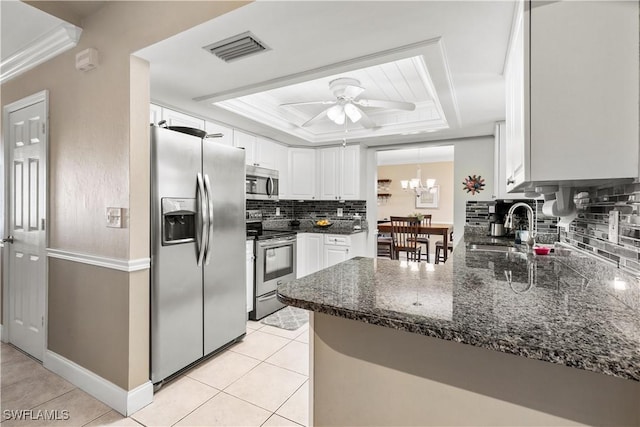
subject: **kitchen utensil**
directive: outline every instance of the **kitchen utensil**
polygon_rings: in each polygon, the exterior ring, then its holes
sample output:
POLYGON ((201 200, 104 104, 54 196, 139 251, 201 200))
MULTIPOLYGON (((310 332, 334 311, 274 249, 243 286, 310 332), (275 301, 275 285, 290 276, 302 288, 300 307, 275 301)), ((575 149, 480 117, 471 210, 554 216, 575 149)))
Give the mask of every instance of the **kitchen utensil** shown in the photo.
POLYGON ((496 237, 504 236, 505 232, 504 225, 500 223, 495 222, 490 224, 490 235, 496 237))
POLYGON ((551 249, 548 247, 543 247, 537 246, 539 247, 534 247, 534 250, 537 255, 547 255, 549 254, 551 249))

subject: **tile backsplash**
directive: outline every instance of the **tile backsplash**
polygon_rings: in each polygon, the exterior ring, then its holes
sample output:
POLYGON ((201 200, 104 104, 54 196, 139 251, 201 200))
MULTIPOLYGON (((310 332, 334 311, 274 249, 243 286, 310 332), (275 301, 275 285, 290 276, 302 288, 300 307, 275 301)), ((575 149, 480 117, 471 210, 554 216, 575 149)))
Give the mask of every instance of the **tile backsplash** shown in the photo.
MULTIPOLYGON (((467 201, 466 206, 466 226, 484 227, 488 231, 490 223, 496 220, 503 222, 509 208, 516 202, 524 202, 533 207, 536 211, 538 234, 557 234, 557 228, 558 218, 544 215, 542 211, 542 201, 537 202, 537 210, 535 201, 529 199, 519 200, 509 200, 481 201, 467 201), (493 207, 495 213, 489 213, 491 207, 493 207)), ((520 208, 514 212, 514 224, 515 228, 525 228, 527 223, 527 217, 524 209, 520 208)))
POLYGON ((263 214, 263 219, 281 219, 308 218, 314 215, 318 217, 327 217, 333 219, 340 219, 337 215, 337 209, 342 207, 343 213, 342 219, 352 218, 357 212, 362 218, 366 218, 366 201, 362 200, 352 201, 304 201, 282 200, 278 201, 254 200, 246 200, 246 206, 247 210, 261 210, 263 214), (280 208, 280 216, 275 215, 277 206, 280 208))
POLYGON ((560 240, 570 245, 591 253, 600 258, 612 262, 622 269, 639 276, 640 272, 640 183, 636 179, 635 183, 597 188, 576 195, 575 200, 578 207, 578 217, 571 222, 568 231, 560 230, 560 240), (609 242, 609 213, 612 209, 620 212, 618 236, 618 243, 609 242))

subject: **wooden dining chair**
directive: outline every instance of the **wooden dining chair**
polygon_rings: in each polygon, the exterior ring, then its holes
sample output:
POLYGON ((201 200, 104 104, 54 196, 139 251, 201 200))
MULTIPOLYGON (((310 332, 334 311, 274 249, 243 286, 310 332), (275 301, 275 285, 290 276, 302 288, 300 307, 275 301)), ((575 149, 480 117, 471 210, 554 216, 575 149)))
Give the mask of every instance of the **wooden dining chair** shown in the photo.
POLYGON ((391 216, 390 219, 391 220, 392 240, 394 255, 394 259, 399 259, 400 252, 406 252, 407 260, 420 261, 421 257, 421 244, 418 243, 419 231, 419 223, 415 217, 397 217, 391 216))
MULTIPOLYGON (((435 264, 438 264, 440 261, 445 262, 444 253, 444 245, 443 240, 436 241, 435 252, 435 264)), ((449 235, 449 241, 448 239, 447 249, 449 252, 453 252, 453 231, 451 231, 449 235)))
MULTIPOLYGON (((417 238, 418 245, 425 245, 426 249, 425 251, 426 261, 429 262, 429 254, 430 248, 429 250, 430 239, 429 241, 430 235, 428 234, 419 234, 417 238)), ((431 227, 432 214, 428 214, 424 215, 420 225, 426 227, 431 227)))

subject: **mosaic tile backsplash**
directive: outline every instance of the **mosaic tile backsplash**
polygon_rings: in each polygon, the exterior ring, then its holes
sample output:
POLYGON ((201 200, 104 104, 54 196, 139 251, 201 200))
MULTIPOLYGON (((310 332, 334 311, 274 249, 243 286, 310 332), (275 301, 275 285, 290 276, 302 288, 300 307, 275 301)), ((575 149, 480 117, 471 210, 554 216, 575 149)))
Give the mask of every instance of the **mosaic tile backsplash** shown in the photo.
MULTIPOLYGON (((536 203, 532 200, 527 199, 523 200, 506 200, 484 201, 467 201, 466 206, 466 225, 485 227, 488 232, 489 224, 494 221, 504 222, 504 218, 512 205, 517 202, 524 202, 535 208, 536 203), (489 213, 490 205, 496 209, 494 214, 489 213)), ((538 201, 536 211, 538 234, 557 234, 557 218, 544 215, 542 211, 542 201, 538 201)), ((516 229, 522 228, 526 228, 527 222, 527 217, 526 212, 522 207, 514 212, 514 225, 516 229)))
POLYGON ((579 193, 575 198, 578 209, 578 216, 570 225, 568 231, 560 230, 560 240, 572 246, 589 252, 602 259, 610 261, 622 269, 632 273, 636 276, 640 276, 640 182, 637 181, 631 184, 611 186, 591 189, 587 192, 579 193), (620 212, 618 239, 618 244, 609 241, 609 213, 612 209, 620 212))
POLYGON ((263 214, 263 219, 300 219, 314 217, 326 217, 332 219, 347 219, 352 218, 357 212, 362 218, 366 218, 366 201, 362 200, 354 201, 302 201, 284 200, 278 201, 246 200, 246 206, 247 210, 261 210, 263 214), (342 217, 337 217, 337 209, 342 207, 343 213, 342 217), (277 206, 280 208, 280 216, 275 215, 277 206))

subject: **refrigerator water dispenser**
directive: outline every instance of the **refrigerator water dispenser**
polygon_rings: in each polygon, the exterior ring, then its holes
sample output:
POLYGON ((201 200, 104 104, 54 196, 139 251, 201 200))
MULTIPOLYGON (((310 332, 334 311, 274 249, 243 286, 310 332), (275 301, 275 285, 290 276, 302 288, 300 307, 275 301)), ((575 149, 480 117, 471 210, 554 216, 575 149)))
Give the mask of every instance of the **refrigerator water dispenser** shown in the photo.
POLYGON ((186 199, 162 198, 162 246, 191 242, 195 242, 196 216, 196 199, 186 199))

